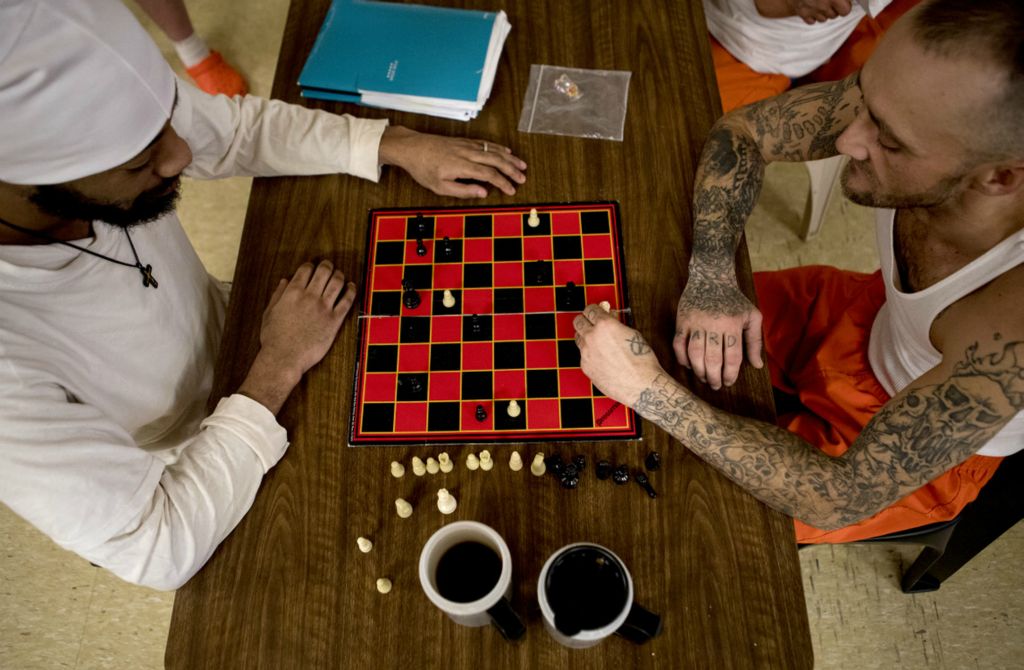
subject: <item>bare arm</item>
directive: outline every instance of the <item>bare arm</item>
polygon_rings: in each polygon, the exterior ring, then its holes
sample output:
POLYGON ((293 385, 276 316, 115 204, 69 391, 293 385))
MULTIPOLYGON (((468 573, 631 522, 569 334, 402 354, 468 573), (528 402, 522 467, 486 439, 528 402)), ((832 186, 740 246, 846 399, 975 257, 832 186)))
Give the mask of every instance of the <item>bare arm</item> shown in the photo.
POLYGON ((832 458, 795 435, 776 426, 720 411, 697 398, 664 373, 650 349, 628 345, 640 335, 592 306, 577 321, 583 370, 606 395, 629 405, 681 441, 696 454, 769 506, 822 529, 839 528, 873 515, 974 454, 1024 407, 1024 332, 1012 338, 991 334, 983 344, 971 343, 896 396, 875 415, 842 458, 832 458))
POLYGON ((757 366, 761 366, 760 314, 739 289, 735 271, 735 255, 747 220, 755 205, 763 182, 765 165, 769 162, 815 160, 836 155, 835 141, 859 112, 861 97, 856 74, 842 81, 803 87, 740 109, 720 119, 712 129, 698 165, 694 198, 694 238, 689 270, 690 277, 679 302, 674 350, 681 364, 691 367, 699 378, 716 388, 733 383, 737 378, 745 344, 748 358, 757 366))

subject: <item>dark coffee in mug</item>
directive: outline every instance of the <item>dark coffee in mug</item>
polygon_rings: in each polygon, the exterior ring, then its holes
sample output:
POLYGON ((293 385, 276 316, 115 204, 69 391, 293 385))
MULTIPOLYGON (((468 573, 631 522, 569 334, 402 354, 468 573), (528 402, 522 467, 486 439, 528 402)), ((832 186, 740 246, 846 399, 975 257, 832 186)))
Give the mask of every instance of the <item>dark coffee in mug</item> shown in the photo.
POLYGON ((478 542, 468 541, 454 545, 445 552, 438 561, 435 575, 438 594, 451 601, 462 603, 476 601, 490 593, 501 576, 502 565, 500 556, 490 547, 478 542))
POLYGON ((576 635, 579 631, 598 629, 613 622, 627 606, 628 585, 626 575, 620 563, 609 553, 595 546, 581 546, 569 549, 555 560, 548 572, 545 583, 547 599, 555 616, 554 626, 562 633, 569 636, 576 635))

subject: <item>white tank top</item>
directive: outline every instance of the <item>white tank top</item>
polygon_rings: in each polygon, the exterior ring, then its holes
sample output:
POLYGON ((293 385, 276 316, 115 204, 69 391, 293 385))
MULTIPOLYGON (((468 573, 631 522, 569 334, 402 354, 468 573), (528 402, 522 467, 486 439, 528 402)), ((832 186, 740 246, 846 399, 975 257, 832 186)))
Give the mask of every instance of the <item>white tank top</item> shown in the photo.
MULTIPOLYGON (((893 396, 940 362, 942 356, 931 343, 929 334, 934 319, 948 306, 1009 270, 1024 262, 1024 229, 1001 242, 984 254, 951 275, 921 291, 906 293, 900 290, 898 273, 896 269, 893 236, 895 209, 878 209, 876 213, 876 234, 886 298, 873 323, 869 343, 869 359, 873 372, 888 393, 893 396)), ((1020 412, 977 453, 984 456, 1008 456, 1024 448, 1024 412, 1020 412)))

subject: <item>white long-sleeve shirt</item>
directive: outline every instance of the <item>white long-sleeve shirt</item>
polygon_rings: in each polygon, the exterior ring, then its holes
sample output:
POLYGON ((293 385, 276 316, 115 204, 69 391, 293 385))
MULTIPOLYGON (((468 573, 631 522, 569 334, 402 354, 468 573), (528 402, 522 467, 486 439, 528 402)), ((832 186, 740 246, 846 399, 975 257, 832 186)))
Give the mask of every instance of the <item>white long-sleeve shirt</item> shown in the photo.
MULTIPOLYGON (((197 572, 249 508, 264 474, 279 461, 288 445, 286 435, 267 408, 239 394, 222 399, 211 416, 206 411, 215 357, 222 330, 226 295, 201 264, 174 213, 130 231, 141 260, 152 265, 159 289, 143 287, 139 272, 60 245, 0 245, 0 500, 62 546, 130 581, 160 589, 175 589, 197 572)), ((202 178, 343 172, 376 181, 378 145, 386 123, 333 115, 252 97, 233 99, 209 96, 179 80, 179 99, 171 124, 195 156, 185 175, 202 178)), ((101 254, 127 261, 134 259, 124 231, 96 222, 93 237, 75 242, 101 254)))

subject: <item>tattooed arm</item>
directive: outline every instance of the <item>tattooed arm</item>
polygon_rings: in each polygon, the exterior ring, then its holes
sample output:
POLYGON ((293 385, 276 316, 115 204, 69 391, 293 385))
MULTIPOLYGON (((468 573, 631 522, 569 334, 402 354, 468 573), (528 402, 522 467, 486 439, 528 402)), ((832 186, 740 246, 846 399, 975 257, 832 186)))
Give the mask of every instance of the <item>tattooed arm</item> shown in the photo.
POLYGON ((735 271, 735 255, 745 224, 758 198, 767 162, 813 160, 836 155, 835 140, 859 112, 861 95, 855 74, 846 80, 800 88, 738 110, 720 119, 711 131, 699 162, 694 197, 694 237, 687 284, 679 301, 674 349, 680 363, 692 368, 697 377, 717 389, 736 381, 743 358, 744 343, 749 360, 757 367, 762 367, 761 315, 739 289, 735 271))
POLYGON ((1024 330, 1016 338, 990 336, 984 345, 974 342, 913 383, 879 410, 843 457, 833 458, 778 426, 729 414, 698 399, 666 374, 649 348, 640 346, 641 335, 603 313, 589 308, 576 322, 583 370, 606 395, 630 406, 681 441, 688 448, 767 505, 818 528, 835 529, 862 520, 896 502, 975 453, 1024 408, 1024 330))

